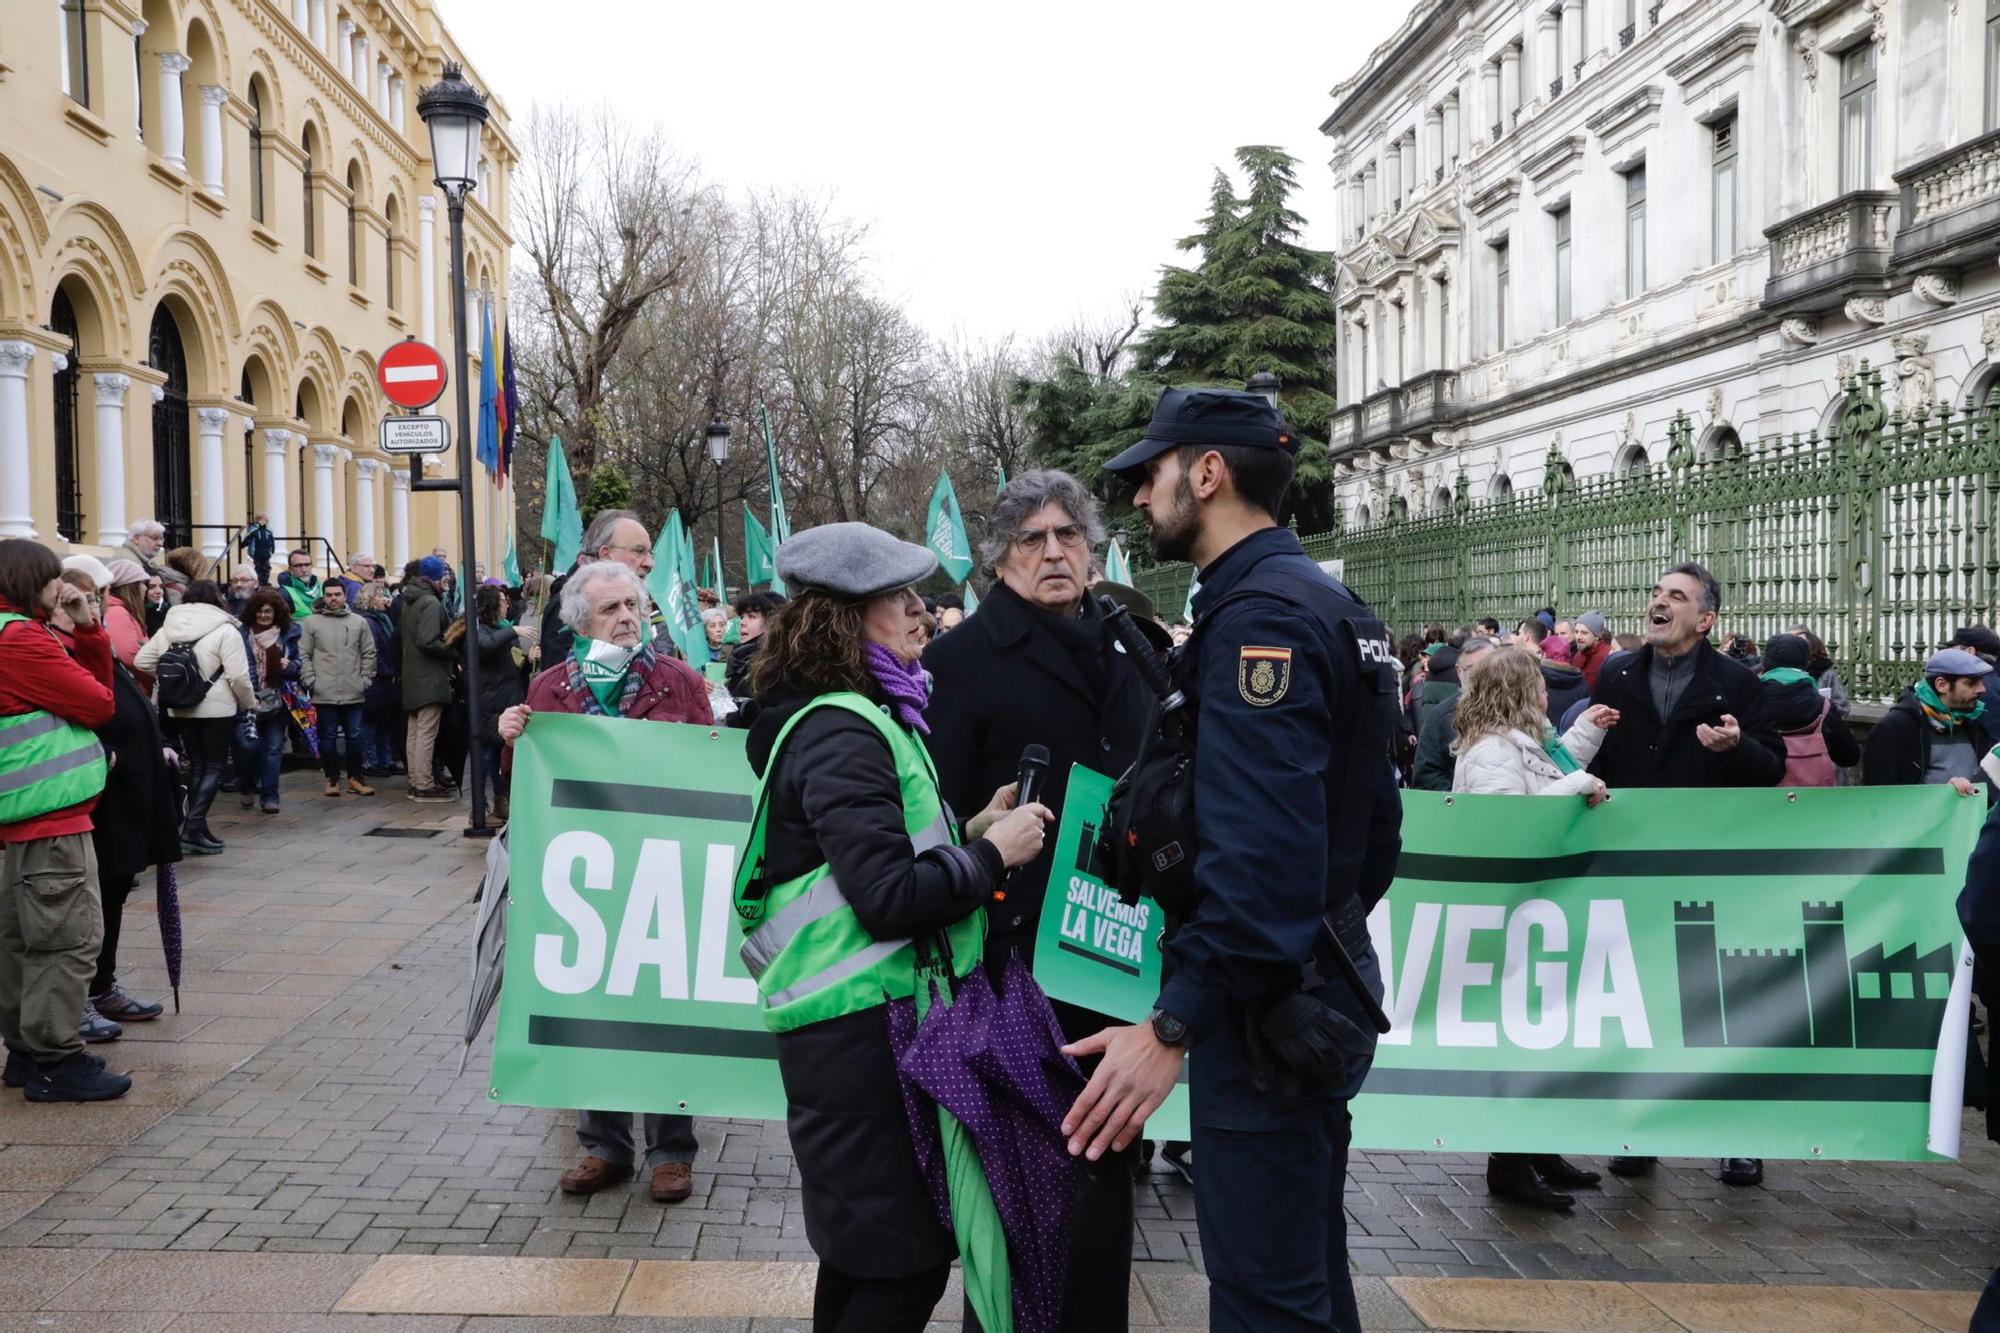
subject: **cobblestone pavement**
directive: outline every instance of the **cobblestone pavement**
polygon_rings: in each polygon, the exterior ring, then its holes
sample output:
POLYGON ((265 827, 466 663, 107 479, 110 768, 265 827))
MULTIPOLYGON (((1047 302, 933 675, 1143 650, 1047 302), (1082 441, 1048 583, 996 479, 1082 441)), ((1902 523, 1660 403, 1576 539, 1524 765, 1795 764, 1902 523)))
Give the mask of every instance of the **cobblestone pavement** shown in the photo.
MULTIPOLYGON (((394 795, 324 800, 308 773, 286 779, 287 813, 272 818, 229 811, 217 824, 230 852, 182 867, 188 943, 181 1015, 132 1029, 108 1054, 139 1079, 133 1099, 102 1107, 35 1107, 0 1097, 0 1252, 6 1247, 566 1257, 619 1260, 809 1260, 783 1125, 704 1120, 694 1199, 674 1208, 652 1205, 639 1185, 575 1201, 556 1188, 576 1152, 566 1115, 488 1102, 483 1047, 458 1075, 469 905, 482 845, 459 838, 451 807, 415 806, 394 795), (406 839, 362 836, 379 825, 433 835, 406 839)), ((1968 1119, 1963 1164, 1771 1163, 1763 1189, 1723 1187, 1711 1161, 1669 1161, 1650 1180, 1608 1180, 1567 1217, 1496 1204, 1485 1195, 1482 1158, 1371 1153, 1357 1157, 1347 1200, 1354 1267, 1366 1276, 1597 1279, 1613 1282, 1752 1283, 1934 1289, 1978 1287, 2000 1258, 2000 1156, 1968 1119)), ((1175 1176, 1153 1174, 1143 1188, 1138 1243, 1143 1277, 1199 1288, 1200 1259, 1190 1193, 1175 1176)), ((128 907, 125 975, 140 993, 164 990, 149 896, 128 907)))

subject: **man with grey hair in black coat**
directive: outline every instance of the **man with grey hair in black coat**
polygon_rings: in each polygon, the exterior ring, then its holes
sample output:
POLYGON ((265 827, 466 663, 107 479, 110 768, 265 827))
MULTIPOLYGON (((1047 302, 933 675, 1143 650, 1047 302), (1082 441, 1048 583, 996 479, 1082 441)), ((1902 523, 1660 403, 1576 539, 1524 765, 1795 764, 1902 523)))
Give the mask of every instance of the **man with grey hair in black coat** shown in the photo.
MULTIPOLYGON (((996 581, 973 615, 933 641, 922 659, 934 680, 927 743, 947 802, 959 813, 980 810, 997 787, 1015 781, 1024 747, 1039 744, 1050 752, 1040 800, 1060 812, 1074 763, 1116 778, 1135 759, 1153 702, 1131 660, 1115 647, 1088 587, 1093 551, 1105 538, 1099 503, 1079 481, 1060 471, 1038 469, 1011 479, 994 506, 979 554, 996 581)), ((1127 1327, 1137 1145, 1087 1165, 1075 1202, 1062 1323, 1065 1330, 1117 1330, 1127 1327)), ((1014 953, 1031 964, 1057 839, 1050 837, 1038 858, 1020 868, 1007 883, 1005 900, 990 905, 986 957, 996 976, 1014 953)), ((1119 1020, 1056 1001, 1055 1009, 1067 1039, 1075 1042, 1119 1020)))

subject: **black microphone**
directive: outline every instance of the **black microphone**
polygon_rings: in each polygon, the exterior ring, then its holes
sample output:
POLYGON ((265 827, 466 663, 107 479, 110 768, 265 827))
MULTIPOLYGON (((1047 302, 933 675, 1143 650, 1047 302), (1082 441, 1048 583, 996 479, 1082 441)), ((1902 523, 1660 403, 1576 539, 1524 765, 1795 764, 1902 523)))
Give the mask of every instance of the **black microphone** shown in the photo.
POLYGON ((1040 786, 1050 760, 1049 750, 1039 744, 1030 744, 1024 748, 1020 760, 1017 780, 1016 809, 1032 803, 1038 799, 1040 786))

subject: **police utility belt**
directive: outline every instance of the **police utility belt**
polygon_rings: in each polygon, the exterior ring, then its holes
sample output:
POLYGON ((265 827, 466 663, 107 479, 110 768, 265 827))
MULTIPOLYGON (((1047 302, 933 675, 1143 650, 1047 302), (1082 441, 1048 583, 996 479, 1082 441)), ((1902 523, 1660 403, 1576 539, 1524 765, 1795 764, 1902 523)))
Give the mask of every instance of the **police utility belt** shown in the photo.
MULTIPOLYGON (((1166 912, 1169 935, 1192 916, 1203 892, 1195 879, 1194 765, 1199 721, 1197 708, 1120 605, 1100 598, 1103 614, 1157 699, 1152 718, 1135 761, 1115 783, 1096 854, 1099 863, 1127 906, 1149 896, 1166 912)), ((1372 1054, 1375 1038, 1312 994, 1330 980, 1311 957, 1302 961, 1301 987, 1247 1024, 1252 1055, 1261 1067, 1268 1056, 1273 1067, 1269 1075, 1260 1067, 1258 1081, 1293 1094, 1316 1084, 1338 1081, 1348 1060, 1372 1054)), ((1365 923, 1358 898, 1352 897, 1319 925, 1322 950, 1360 1001, 1376 1033, 1387 1033, 1392 1026, 1353 962, 1347 942, 1365 940, 1365 923)), ((1196 653, 1201 630, 1224 604, 1251 593, 1247 589, 1209 607, 1180 653, 1196 653)))

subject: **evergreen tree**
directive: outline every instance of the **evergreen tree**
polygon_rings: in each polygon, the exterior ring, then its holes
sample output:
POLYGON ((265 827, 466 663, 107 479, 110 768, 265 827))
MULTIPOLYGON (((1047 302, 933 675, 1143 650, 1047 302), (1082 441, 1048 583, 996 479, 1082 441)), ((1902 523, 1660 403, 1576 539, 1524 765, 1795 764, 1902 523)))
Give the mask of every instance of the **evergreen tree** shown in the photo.
POLYGON ((608 509, 630 508, 633 500, 633 488, 630 480, 617 464, 605 458, 601 458, 593 468, 582 506, 582 517, 586 526, 600 511, 608 509))

